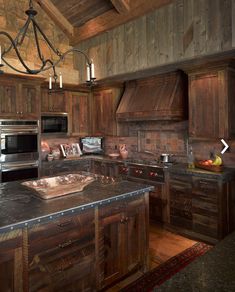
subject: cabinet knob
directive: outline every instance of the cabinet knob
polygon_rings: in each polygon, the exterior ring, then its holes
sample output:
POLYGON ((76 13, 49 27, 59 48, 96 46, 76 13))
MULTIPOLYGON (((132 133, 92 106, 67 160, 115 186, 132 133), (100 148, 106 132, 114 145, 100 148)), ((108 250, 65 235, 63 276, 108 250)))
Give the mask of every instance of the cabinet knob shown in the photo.
POLYGON ((18 114, 19 114, 19 111, 15 112, 18 114))

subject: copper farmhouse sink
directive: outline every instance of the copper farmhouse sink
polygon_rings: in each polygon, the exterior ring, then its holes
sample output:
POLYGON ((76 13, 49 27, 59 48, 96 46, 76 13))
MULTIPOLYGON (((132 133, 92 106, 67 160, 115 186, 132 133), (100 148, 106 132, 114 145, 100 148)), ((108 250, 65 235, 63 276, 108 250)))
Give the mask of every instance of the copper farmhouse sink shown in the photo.
POLYGON ((79 174, 65 174, 67 175, 63 175, 52 177, 29 181, 23 182, 22 185, 26 186, 35 190, 36 191, 38 196, 43 199, 49 199, 58 197, 62 196, 76 192, 81 192, 84 188, 86 186, 95 180, 96 179, 92 176, 79 174))

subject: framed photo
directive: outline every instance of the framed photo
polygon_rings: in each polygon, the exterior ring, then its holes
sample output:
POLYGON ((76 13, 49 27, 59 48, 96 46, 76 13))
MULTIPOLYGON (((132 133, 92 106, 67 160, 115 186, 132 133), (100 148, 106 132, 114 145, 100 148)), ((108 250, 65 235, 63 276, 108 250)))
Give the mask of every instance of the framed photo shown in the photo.
POLYGON ((73 143, 71 144, 61 144, 60 147, 64 158, 65 157, 79 157, 82 153, 80 147, 78 143, 73 143))

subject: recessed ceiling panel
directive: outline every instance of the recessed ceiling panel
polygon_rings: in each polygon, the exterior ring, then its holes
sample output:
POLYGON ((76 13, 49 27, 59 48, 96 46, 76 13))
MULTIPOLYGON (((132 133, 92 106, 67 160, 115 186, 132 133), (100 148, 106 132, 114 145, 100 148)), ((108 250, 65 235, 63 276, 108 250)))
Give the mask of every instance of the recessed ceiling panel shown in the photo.
POLYGON ((74 27, 77 27, 82 25, 91 19, 92 19, 102 14, 111 9, 113 9, 113 6, 110 0, 55 0, 51 0, 51 1, 57 8, 74 27))

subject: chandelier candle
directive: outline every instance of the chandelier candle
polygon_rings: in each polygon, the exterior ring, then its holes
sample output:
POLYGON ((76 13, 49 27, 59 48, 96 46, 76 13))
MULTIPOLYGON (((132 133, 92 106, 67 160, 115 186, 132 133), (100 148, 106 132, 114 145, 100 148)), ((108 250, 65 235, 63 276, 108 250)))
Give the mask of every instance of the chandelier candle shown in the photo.
POLYGON ((50 73, 49 78, 49 89, 52 89, 52 77, 50 73))
POLYGON ((62 80, 62 75, 60 71, 59 76, 59 87, 62 88, 63 87, 62 80))

